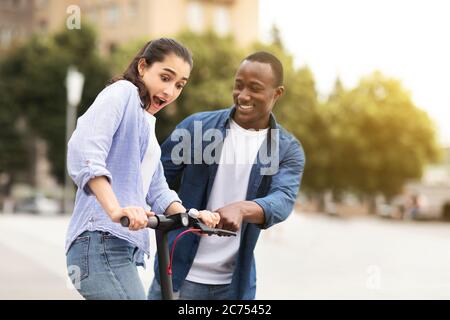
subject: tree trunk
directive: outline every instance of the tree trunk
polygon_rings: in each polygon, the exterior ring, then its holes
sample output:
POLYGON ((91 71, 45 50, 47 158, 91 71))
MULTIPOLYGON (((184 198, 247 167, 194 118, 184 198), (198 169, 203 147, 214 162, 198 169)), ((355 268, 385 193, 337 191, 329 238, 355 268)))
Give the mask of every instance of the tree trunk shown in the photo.
POLYGON ((13 183, 13 179, 9 174, 3 173, 7 176, 1 176, 0 187, 0 213, 12 212, 14 207, 14 202, 12 198, 11 199, 11 194, 13 183), (5 177, 4 179, 2 178, 5 177))
POLYGON ((368 212, 373 215, 377 213, 376 197, 372 195, 368 195, 370 196, 367 196, 368 208, 368 212))
POLYGON ((323 193, 316 193, 314 196, 314 198, 318 206, 318 211, 320 212, 324 212, 325 210, 325 198, 323 193))

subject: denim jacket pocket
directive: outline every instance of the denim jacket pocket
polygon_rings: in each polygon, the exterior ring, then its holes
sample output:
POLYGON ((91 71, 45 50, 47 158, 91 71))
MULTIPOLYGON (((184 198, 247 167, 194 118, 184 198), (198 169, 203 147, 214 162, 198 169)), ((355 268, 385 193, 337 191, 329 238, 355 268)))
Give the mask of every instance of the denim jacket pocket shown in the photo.
POLYGON ((73 242, 68 252, 67 257, 67 262, 68 274, 73 284, 76 285, 76 283, 81 281, 88 277, 89 273, 89 252, 90 236, 80 236, 73 242))

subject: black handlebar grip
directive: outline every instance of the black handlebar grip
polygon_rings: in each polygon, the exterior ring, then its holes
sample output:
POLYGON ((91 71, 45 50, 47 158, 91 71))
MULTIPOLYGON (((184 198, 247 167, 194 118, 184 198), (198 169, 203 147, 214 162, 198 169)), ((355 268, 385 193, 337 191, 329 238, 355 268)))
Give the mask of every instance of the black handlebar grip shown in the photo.
POLYGON ((121 218, 120 221, 120 222, 123 227, 128 227, 130 223, 129 218, 125 216, 121 218))
MULTIPOLYGON (((148 218, 148 222, 147 227, 149 228, 153 228, 153 229, 157 227, 159 223, 159 218, 158 220, 157 216, 152 216, 148 218)), ((120 219, 120 222, 123 227, 129 227, 130 222, 128 217, 125 216, 120 219)))
POLYGON ((148 222, 147 227, 150 228, 155 229, 159 224, 159 218, 156 216, 152 216, 148 218, 148 222))

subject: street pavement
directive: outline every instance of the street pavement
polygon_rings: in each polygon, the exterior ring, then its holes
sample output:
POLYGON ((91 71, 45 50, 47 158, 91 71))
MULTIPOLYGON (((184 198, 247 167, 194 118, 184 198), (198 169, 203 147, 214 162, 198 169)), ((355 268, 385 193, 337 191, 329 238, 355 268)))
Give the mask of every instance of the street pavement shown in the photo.
MULTIPOLYGON (((257 269, 257 299, 450 299, 450 223, 383 220, 373 217, 346 219, 311 213, 293 213, 287 221, 262 232, 255 253, 257 269)), ((65 234, 70 216, 39 216, 20 214, 2 214, 0 218, 0 299, 82 299, 72 286, 66 274, 64 247, 65 234)), ((139 268, 140 276, 147 289, 153 277, 153 256, 147 261, 148 269, 139 268)), ((154 234, 151 233, 152 254, 155 248, 154 234)))

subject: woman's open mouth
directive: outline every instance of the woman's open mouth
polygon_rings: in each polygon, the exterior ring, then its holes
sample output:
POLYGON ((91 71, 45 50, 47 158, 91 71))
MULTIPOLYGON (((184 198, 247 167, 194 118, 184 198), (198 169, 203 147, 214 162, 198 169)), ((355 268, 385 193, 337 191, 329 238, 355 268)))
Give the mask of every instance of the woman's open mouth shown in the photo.
POLYGON ((165 105, 167 101, 163 98, 157 96, 153 96, 152 99, 152 104, 154 108, 159 109, 163 108, 165 105))

